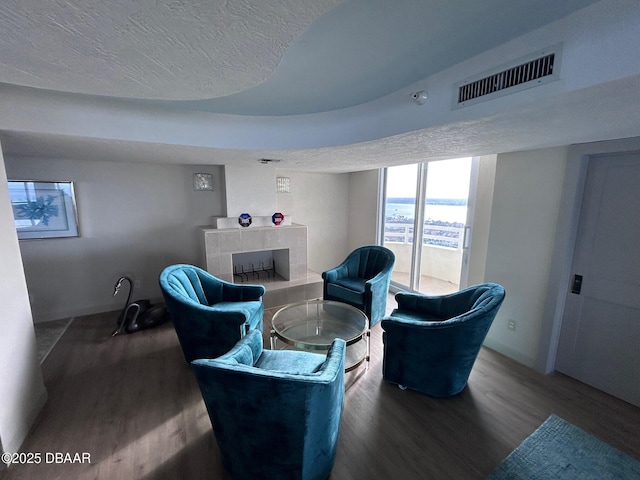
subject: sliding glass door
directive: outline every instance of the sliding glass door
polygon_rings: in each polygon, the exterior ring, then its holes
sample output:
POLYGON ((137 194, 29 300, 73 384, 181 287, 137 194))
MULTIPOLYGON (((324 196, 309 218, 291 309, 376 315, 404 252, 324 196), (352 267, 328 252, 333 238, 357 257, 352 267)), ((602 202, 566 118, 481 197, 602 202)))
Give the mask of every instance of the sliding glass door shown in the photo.
POLYGON ((393 250, 396 256, 396 261, 391 279, 393 284, 409 286, 412 282, 411 275, 413 268, 413 255, 414 237, 416 222, 416 197, 418 193, 418 175, 420 171, 418 163, 412 165, 400 166, 387 168, 385 172, 385 182, 386 200, 384 204, 384 222, 380 222, 383 227, 383 245, 393 250))
POLYGON ((467 262, 470 219, 472 215, 469 198, 470 184, 474 162, 471 158, 435 161, 405 166, 385 168, 384 187, 384 218, 382 222, 382 244, 396 253, 396 263, 392 276, 392 286, 398 289, 411 290, 433 295, 451 293, 464 286, 465 270, 467 262))

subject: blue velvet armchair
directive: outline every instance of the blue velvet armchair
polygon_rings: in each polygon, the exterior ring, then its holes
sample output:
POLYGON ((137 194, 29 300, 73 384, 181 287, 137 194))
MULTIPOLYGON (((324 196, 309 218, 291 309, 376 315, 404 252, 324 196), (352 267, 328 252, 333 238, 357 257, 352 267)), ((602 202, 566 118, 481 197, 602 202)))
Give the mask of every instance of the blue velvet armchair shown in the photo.
POLYGON ((260 285, 233 284, 217 278, 202 269, 191 265, 177 264, 165 268, 161 273, 159 279, 160 287, 187 363, 199 358, 215 358, 227 352, 250 330, 256 329, 262 333, 264 306, 261 299, 266 289, 260 285))
POLYGON ((391 274, 395 261, 395 256, 393 252, 385 247, 373 245, 356 248, 339 266, 321 273, 324 281, 323 292, 324 299, 338 301, 349 304, 361 310, 368 316, 371 328, 385 315, 388 292, 391 278, 391 274))
POLYGON ((341 339, 335 339, 326 355, 301 351, 285 350, 263 350, 263 336, 256 330, 249 332, 230 352, 216 359, 202 359, 191 362, 210 418, 225 470, 235 479, 323 480, 329 477, 335 458, 344 398, 344 366, 346 342, 341 339))
POLYGON ((460 393, 465 387, 481 346, 496 315, 505 297, 505 290, 500 284, 486 283, 467 288, 452 294, 441 296, 426 296, 418 293, 400 292, 395 295, 399 307, 382 320, 384 349, 383 366, 383 380, 436 397, 449 397, 460 393))

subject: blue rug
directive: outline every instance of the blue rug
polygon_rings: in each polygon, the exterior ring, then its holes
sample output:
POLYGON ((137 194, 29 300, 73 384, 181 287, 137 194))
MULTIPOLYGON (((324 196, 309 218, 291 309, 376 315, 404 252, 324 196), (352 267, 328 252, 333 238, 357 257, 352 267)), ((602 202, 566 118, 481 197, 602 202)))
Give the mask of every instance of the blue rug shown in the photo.
POLYGON ((551 415, 537 430, 526 439, 489 475, 488 480, 565 480, 582 479, 605 480, 622 479, 627 480, 640 479, 640 462, 555 415, 551 415))

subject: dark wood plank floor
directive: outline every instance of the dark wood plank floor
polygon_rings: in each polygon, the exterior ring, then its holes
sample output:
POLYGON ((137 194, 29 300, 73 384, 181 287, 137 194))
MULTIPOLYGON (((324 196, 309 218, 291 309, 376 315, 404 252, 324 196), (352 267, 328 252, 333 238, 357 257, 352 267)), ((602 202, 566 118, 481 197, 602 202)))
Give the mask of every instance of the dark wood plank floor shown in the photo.
MULTIPOLYGON (((14 465, 0 475, 3 480, 72 479, 226 479, 206 411, 195 380, 183 358, 171 324, 131 335, 110 338, 117 313, 77 317, 44 363, 43 371, 49 394, 48 401, 23 446, 23 452, 41 452, 43 460, 40 465, 14 465), (46 452, 90 453, 91 463, 79 464, 45 463, 46 452)), ((438 400, 382 382, 382 344, 380 325, 372 331, 372 359, 370 371, 349 373, 336 463, 331 476, 331 480, 422 479, 482 479, 553 412, 628 454, 640 459, 640 409, 560 374, 543 376, 491 350, 483 349, 470 378, 469 388, 455 398, 438 400)), ((279 445, 264 445, 277 456, 279 445)), ((273 310, 264 315, 267 326, 273 310)))

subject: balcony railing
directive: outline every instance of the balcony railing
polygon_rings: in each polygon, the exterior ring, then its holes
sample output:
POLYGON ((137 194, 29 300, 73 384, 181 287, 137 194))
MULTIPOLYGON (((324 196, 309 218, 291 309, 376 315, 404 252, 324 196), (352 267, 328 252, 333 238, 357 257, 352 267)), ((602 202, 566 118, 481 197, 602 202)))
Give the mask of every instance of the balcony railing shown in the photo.
MULTIPOLYGON (((443 224, 446 222, 425 222, 423 230, 423 234, 422 241, 423 245, 428 245, 449 248, 455 250, 462 250, 464 235, 464 225, 460 224, 443 224)), ((414 227, 413 223, 388 222, 388 220, 385 224, 384 237, 384 243, 390 243, 409 244, 413 243, 414 227)))

